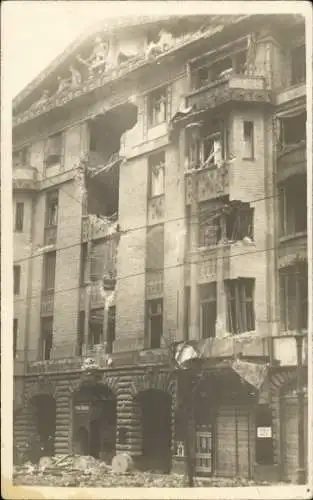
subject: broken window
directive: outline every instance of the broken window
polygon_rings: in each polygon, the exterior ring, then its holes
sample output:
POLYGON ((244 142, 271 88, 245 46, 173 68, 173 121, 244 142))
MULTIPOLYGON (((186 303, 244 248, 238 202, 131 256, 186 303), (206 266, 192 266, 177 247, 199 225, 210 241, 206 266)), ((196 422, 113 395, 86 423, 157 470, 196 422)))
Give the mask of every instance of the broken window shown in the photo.
POLYGON ((150 93, 148 97, 148 123, 150 127, 158 125, 164 122, 166 122, 167 118, 167 87, 162 87, 150 93))
POLYGON ((222 208, 227 201, 227 199, 219 198, 221 199, 210 200, 199 204, 199 243, 200 247, 205 247, 216 246, 221 239, 221 229, 220 212, 222 208))
POLYGON ((200 286, 200 326, 201 338, 215 337, 216 329, 217 308, 216 287, 216 283, 211 283, 204 285, 200 286))
POLYGON ((251 121, 244 121, 243 124, 243 140, 244 144, 243 145, 244 148, 243 153, 243 157, 246 159, 253 159, 254 157, 254 123, 251 121))
POLYGON ((287 180, 280 188, 279 193, 280 215, 280 235, 283 236, 293 235, 298 233, 307 232, 307 190, 306 175, 297 175, 287 180))
POLYGON ((291 81, 292 85, 298 84, 300 83, 304 83, 306 79, 306 60, 305 45, 301 45, 293 49, 291 55, 291 81))
MULTIPOLYGON (((221 225, 225 224, 225 233, 227 241, 241 241, 245 238, 250 238, 248 239, 253 240, 254 234, 254 225, 253 221, 254 217, 254 209, 250 207, 248 203, 232 203, 225 209, 224 222, 223 217, 219 220, 221 225)), ((223 228, 221 228, 221 233, 224 233, 223 228)))
POLYGON ((164 226, 162 224, 147 228, 147 246, 146 269, 148 271, 159 271, 163 270, 164 264, 164 226))
POLYGON ((280 142, 282 147, 296 145, 306 140, 306 111, 301 113, 283 118, 280 121, 280 142))
POLYGON ((63 141, 63 133, 58 133, 51 136, 46 140, 45 147, 45 166, 48 167, 57 165, 61 164, 62 157, 63 141))
POLYGON ((253 331, 255 328, 254 301, 254 293, 255 279, 246 279, 240 278, 233 280, 226 280, 225 285, 227 300, 227 325, 228 331, 234 334, 237 334, 249 331, 253 331))
POLYGON ((163 299, 155 299, 147 301, 147 322, 149 345, 150 348, 160 348, 161 344, 161 340, 163 333, 163 299))
POLYGON ((45 360, 50 360, 51 358, 51 354, 53 342, 53 317, 47 317, 41 319, 41 327, 42 359, 45 360))
POLYGON ((299 262, 298 264, 292 265, 281 270, 279 275, 280 283, 280 300, 281 324, 284 331, 289 331, 299 329, 307 329, 308 323, 308 266, 306 262, 299 262))
POLYGON ((165 164, 165 155, 164 151, 154 154, 149 157, 149 189, 150 197, 159 196, 164 194, 165 164))
POLYGON ((46 194, 46 222, 45 227, 54 226, 58 225, 57 224, 58 218, 58 191, 52 191, 46 194))
POLYGON ((191 133, 187 135, 186 146, 187 148, 186 153, 188 169, 194 169, 215 166, 219 167, 221 165, 222 161, 228 159, 229 143, 229 130, 227 121, 218 119, 219 120, 214 120, 208 125, 204 125, 200 133, 200 137, 196 137, 191 133))

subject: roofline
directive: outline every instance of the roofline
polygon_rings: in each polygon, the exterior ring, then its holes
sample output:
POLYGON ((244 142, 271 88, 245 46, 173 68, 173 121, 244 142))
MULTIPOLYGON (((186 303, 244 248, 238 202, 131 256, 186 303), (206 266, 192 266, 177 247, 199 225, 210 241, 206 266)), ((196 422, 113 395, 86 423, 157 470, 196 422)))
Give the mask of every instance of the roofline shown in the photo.
POLYGON ((14 97, 12 105, 14 109, 27 97, 61 64, 78 48, 91 36, 101 29, 108 34, 119 32, 122 29, 147 25, 164 21, 176 20, 183 17, 189 17, 182 15, 172 15, 170 16, 138 16, 126 19, 113 19, 108 22, 103 20, 99 22, 91 24, 88 28, 71 43, 68 45, 62 53, 57 55, 48 66, 47 66, 28 84, 14 97))

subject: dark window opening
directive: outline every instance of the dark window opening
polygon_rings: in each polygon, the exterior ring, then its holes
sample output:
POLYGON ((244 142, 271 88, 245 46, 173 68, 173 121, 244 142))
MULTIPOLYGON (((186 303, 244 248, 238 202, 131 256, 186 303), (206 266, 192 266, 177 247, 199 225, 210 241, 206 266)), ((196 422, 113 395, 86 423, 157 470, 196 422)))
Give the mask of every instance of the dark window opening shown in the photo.
POLYGON ((226 280, 225 285, 227 300, 227 327, 228 331, 234 334, 242 333, 255 330, 254 296, 255 279, 244 279, 240 278, 235 280, 226 280))
POLYGON ((46 227, 55 226, 57 226, 58 220, 58 191, 52 191, 48 193, 47 192, 46 203, 46 227))
POLYGON ((308 268, 307 263, 303 262, 292 266, 287 267, 281 270, 279 275, 280 283, 280 301, 281 323, 282 329, 285 331, 289 331, 307 329, 308 325, 308 268))
POLYGON ((107 333, 107 351, 108 353, 112 353, 113 348, 113 344, 115 340, 116 319, 116 308, 115 306, 111 306, 108 310, 108 314, 107 333))
POLYGON ((160 348, 161 344, 161 340, 163 333, 163 299, 154 299, 147 302, 147 315, 149 346, 151 348, 160 348))
POLYGON ((18 329, 18 319, 14 318, 13 321, 13 354, 15 360, 17 353, 17 347, 18 329))
POLYGON ((85 313, 84 311, 80 311, 79 314, 78 323, 77 342, 77 353, 80 357, 82 354, 84 342, 84 338, 85 320, 85 313))
POLYGON ((87 260, 87 243, 85 243, 81 245, 81 249, 80 268, 80 286, 83 286, 85 283, 86 278, 87 260))
POLYGON ((244 203, 234 204, 225 215, 225 227, 226 239, 229 241, 241 241, 245 238, 250 238, 248 239, 253 240, 254 234, 254 209, 249 207, 249 205, 244 203))
POLYGON ((57 133, 47 139, 45 146, 45 167, 49 167, 60 164, 62 157, 63 137, 62 133, 57 133))
POLYGON ((44 255, 44 261, 43 282, 43 290, 44 292, 53 291, 55 287, 55 279, 56 257, 56 252, 49 252, 44 255))
POLYGON ((163 224, 147 228, 147 246, 146 269, 148 271, 159 271, 163 270, 164 266, 164 227, 163 224))
POLYGON ((296 145, 306 140, 306 112, 301 113, 295 116, 283 118, 281 120, 281 134, 280 141, 282 146, 289 146, 296 145))
POLYGON ((104 316, 104 312, 103 308, 97 308, 99 309, 94 309, 91 311, 89 329, 89 345, 93 346, 94 345, 98 345, 102 343, 103 339, 103 330, 104 316))
POLYGON ((306 60, 305 45, 301 45, 293 49, 291 56, 291 81, 292 85, 298 84, 300 83, 304 83, 306 79, 306 60))
POLYGON ((280 218, 280 236, 287 236, 308 231, 307 230, 307 184, 305 175, 297 175, 288 180, 280 187, 279 196, 279 200, 280 208, 279 212, 280 218))
POLYGON ((48 317, 46 318, 42 318, 41 321, 41 329, 42 351, 42 356, 43 360, 50 360, 51 358, 53 342, 53 319, 52 317, 48 317))
POLYGON ((23 231, 24 213, 24 203, 20 202, 19 202, 17 203, 16 203, 15 222, 15 232, 21 232, 23 231))
POLYGON ((257 406, 256 413, 256 463, 263 465, 272 465, 274 462, 273 444, 272 429, 273 424, 272 419, 272 412, 270 407, 266 404, 262 404, 257 406))
POLYGON ((16 295, 20 293, 20 284, 21 270, 21 266, 19 265, 14 265, 13 270, 13 279, 14 291, 14 295, 16 295))
POLYGON ((215 337, 216 331, 217 306, 216 289, 216 283, 212 283, 200 286, 200 323, 201 337, 204 338, 215 337))
POLYGON ((244 121, 243 124, 243 132, 244 148, 243 157, 246 159, 253 159, 254 157, 254 123, 250 121, 244 121))
POLYGON ((165 152, 164 151, 154 154, 149 157, 149 197, 159 196, 164 194, 165 180, 165 152))
POLYGON ((227 121, 222 119, 217 119, 207 124, 199 131, 199 135, 195 137, 192 132, 188 133, 186 143, 186 150, 187 170, 215 166, 220 166, 223 160, 227 160, 229 156, 229 129, 227 121))
POLYGON ((168 108, 167 103, 168 97, 167 95, 168 91, 167 87, 163 87, 151 92, 148 96, 148 125, 151 127, 159 125, 167 121, 168 108))

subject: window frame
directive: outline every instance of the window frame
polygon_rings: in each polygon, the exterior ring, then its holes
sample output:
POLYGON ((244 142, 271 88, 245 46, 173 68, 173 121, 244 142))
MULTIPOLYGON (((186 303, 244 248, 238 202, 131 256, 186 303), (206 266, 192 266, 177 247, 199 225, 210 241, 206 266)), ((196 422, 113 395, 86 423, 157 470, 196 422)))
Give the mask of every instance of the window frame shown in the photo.
MULTIPOLYGON (((290 57, 291 63, 291 85, 300 85, 305 83, 306 81, 306 44, 302 43, 295 46, 291 49, 290 57), (296 61, 296 65, 298 69, 299 67, 299 62, 300 60, 303 66, 304 64, 304 77, 302 74, 302 70, 300 73, 300 77, 295 75, 295 70, 294 66, 296 61), (304 49, 304 60, 301 56, 301 60, 299 57, 298 51, 304 49)), ((300 55, 303 56, 303 54, 300 55)))
MULTIPOLYGON (((154 299, 146 300, 146 313, 147 335, 147 341, 149 349, 157 349, 161 347, 163 334, 163 324, 164 320, 163 311, 163 298, 158 298, 154 299), (153 338, 153 326, 152 324, 153 318, 157 318, 161 319, 161 331, 158 335, 158 338, 153 338), (152 311, 152 306, 156 305, 156 312, 152 311), (157 342, 153 341, 157 340, 157 342)), ((157 326, 155 324, 155 329, 157 326)))
POLYGON ((227 323, 227 330, 234 335, 255 330, 255 278, 239 278, 237 279, 225 280, 227 323), (247 296, 247 292, 246 287, 248 284, 252 286, 252 292, 251 297, 247 296), (252 306, 250 313, 250 317, 248 320, 248 306, 252 306), (252 325, 248 325, 251 319, 252 325), (236 324, 232 325, 234 321, 236 324))
POLYGON ((164 195, 165 191, 165 169, 166 159, 165 150, 161 150, 151 154, 148 158, 149 185, 148 194, 148 198, 150 199, 158 197, 164 195), (158 168, 158 172, 163 171, 162 177, 163 175, 162 182, 162 190, 158 193, 154 192, 153 185, 153 178, 154 174, 153 169, 158 168), (154 162, 158 157, 163 159, 158 162, 156 161, 154 162))
POLYGON ((48 191, 46 194, 46 209, 45 224, 45 228, 56 227, 58 226, 59 204, 59 191, 57 190, 51 190, 53 191, 48 191), (53 208, 56 207, 56 214, 54 218, 52 215, 52 208, 53 208), (52 221, 55 219, 55 222, 52 221))
POLYGON ((57 165, 62 166, 63 152, 64 134, 61 130, 61 132, 57 132, 48 136, 45 141, 44 150, 44 164, 45 168, 51 168, 57 166, 57 165), (49 144, 52 140, 56 138, 57 136, 59 139, 59 152, 56 154, 48 154, 49 152, 49 144), (54 160, 50 162, 51 158, 54 158, 54 160))
POLYGON ((13 285, 14 295, 18 295, 20 294, 21 282, 21 265, 15 265, 14 263, 13 270, 13 285))
POLYGON ((280 306, 280 324, 283 331, 294 331, 299 327, 304 330, 307 330, 308 326, 308 268, 306 262, 298 262, 280 270, 279 275, 279 288, 280 292, 279 296, 280 306), (296 294, 297 285, 296 280, 298 279, 299 281, 298 287, 300 294, 299 300, 301 309, 300 320, 302 322, 301 326, 296 324, 296 320, 297 316, 295 312, 298 305, 296 294), (289 292, 293 289, 294 294, 289 292))
POLYGON ((53 326, 54 320, 53 316, 48 316, 46 317, 42 317, 41 320, 41 358, 46 361, 51 360, 51 352, 53 348, 53 326), (49 335, 50 345, 47 341, 47 335, 49 335), (44 328, 44 326, 47 326, 48 324, 49 328, 44 328))
MULTIPOLYGON (((43 270, 42 289, 43 293, 55 292, 55 288, 56 266, 56 251, 52 251, 54 252, 46 252, 44 253, 43 266, 43 270), (51 257, 51 261, 55 260, 54 261, 53 271, 51 271, 51 275, 49 278, 48 273, 48 262, 51 257), (50 282, 50 277, 51 279, 51 283, 53 280, 53 286, 47 286, 47 282, 50 282)), ((52 265, 51 267, 50 271, 52 269, 52 265)))
POLYGON ((24 213, 25 203, 23 202, 16 202, 15 209, 15 219, 14 232, 22 233, 24 228, 24 213))
POLYGON ((153 90, 148 94, 147 99, 147 121, 148 129, 156 127, 168 121, 168 115, 169 111, 168 106, 168 95, 169 89, 167 85, 163 85, 153 90), (156 118, 158 114, 156 111, 156 104, 158 103, 164 105, 163 117, 160 122, 156 118), (157 96, 160 99, 156 99, 157 96), (164 94, 162 98, 162 93, 164 94))
POLYGON ((281 238, 294 236, 298 234, 303 234, 307 233, 307 183, 305 175, 293 176, 292 180, 288 180, 279 186, 279 233, 281 238), (294 177, 298 177, 298 187, 303 189, 303 196, 297 197, 294 196, 295 192, 295 181, 294 177), (306 216, 304 219, 304 226, 299 228, 298 221, 302 219, 300 216, 303 209, 306 216), (302 201, 303 205, 299 203, 299 199, 302 201))
MULTIPOLYGON (((216 334, 217 307, 217 282, 211 282, 206 285, 202 285, 202 287, 206 287, 208 293, 205 293, 205 290, 202 292, 206 294, 201 297, 201 285, 200 288, 200 298, 199 302, 200 314, 200 334, 202 339, 211 338, 215 338, 216 334), (205 329, 204 320, 203 316, 205 311, 204 310, 208 304, 214 309, 214 316, 213 314, 214 321, 209 321, 210 326, 209 331, 214 335, 205 335, 205 329)), ((211 319, 211 310, 209 310, 209 319, 211 319)))

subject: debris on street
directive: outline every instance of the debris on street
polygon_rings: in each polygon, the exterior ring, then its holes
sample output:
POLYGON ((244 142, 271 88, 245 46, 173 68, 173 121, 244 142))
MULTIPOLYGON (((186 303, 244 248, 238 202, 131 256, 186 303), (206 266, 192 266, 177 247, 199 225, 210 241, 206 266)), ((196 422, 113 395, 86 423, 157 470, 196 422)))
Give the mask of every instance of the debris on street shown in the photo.
MULTIPOLYGON (((70 455, 58 455, 51 457, 42 457, 37 465, 29 462, 14 467, 13 478, 14 485, 44 486, 71 487, 166 487, 187 487, 187 480, 183 475, 175 474, 160 474, 149 472, 142 472, 131 468, 126 472, 121 472, 118 466, 116 470, 107 464, 90 456, 70 455)), ((195 478, 195 487, 226 487, 264 485, 270 484, 265 482, 259 483, 242 478, 225 478, 214 477, 210 478, 195 478)), ((126 457, 122 458, 123 466, 128 462, 126 457)))

